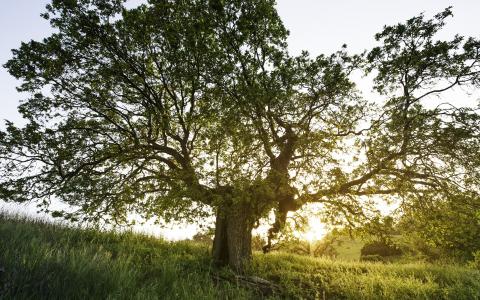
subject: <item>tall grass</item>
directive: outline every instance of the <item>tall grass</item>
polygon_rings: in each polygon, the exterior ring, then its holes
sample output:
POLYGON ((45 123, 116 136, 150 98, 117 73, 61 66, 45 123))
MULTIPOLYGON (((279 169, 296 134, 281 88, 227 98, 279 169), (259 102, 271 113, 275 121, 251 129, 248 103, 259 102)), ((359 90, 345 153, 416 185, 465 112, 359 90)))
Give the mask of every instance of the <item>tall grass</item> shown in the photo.
POLYGON ((399 264, 389 264, 345 261, 333 261, 329 259, 302 257, 296 255, 277 253, 266 256, 258 256, 254 262, 253 268, 258 276, 273 280, 277 280, 285 287, 291 297, 315 298, 340 299, 480 299, 480 271, 459 266, 447 265, 437 265, 421 263, 399 264))
POLYGON ((102 232, 92 229, 82 229, 68 228, 43 222, 24 219, 13 219, 3 215, 0 219, 0 267, 3 271, 0 275, 0 299, 205 299, 232 298, 247 299, 254 296, 241 288, 224 283, 216 284, 210 278, 211 269, 207 247, 190 242, 179 242, 173 243, 129 232, 120 233, 110 232, 102 232))
MULTIPOLYGON (((226 281, 215 282, 211 276, 218 271, 211 266, 208 247, 191 241, 172 242, 133 233, 100 232, 94 229, 71 228, 33 220, 14 218, 0 214, 0 299, 255 299, 260 298, 259 294, 226 281)), ((382 264, 335 261, 278 253, 268 255, 256 254, 250 270, 251 274, 273 281, 282 287, 283 293, 271 298, 314 299, 480 299, 480 271, 459 266, 443 266, 424 264, 382 264)))

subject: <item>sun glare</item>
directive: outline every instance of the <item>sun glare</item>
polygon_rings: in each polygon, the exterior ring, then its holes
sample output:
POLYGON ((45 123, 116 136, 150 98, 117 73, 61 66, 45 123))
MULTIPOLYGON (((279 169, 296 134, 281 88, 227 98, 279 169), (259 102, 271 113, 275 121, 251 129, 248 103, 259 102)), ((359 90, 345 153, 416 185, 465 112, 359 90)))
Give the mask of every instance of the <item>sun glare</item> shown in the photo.
POLYGON ((309 217, 308 222, 308 229, 300 234, 300 237, 305 240, 311 243, 321 240, 327 233, 327 230, 326 225, 319 220, 318 217, 309 217))

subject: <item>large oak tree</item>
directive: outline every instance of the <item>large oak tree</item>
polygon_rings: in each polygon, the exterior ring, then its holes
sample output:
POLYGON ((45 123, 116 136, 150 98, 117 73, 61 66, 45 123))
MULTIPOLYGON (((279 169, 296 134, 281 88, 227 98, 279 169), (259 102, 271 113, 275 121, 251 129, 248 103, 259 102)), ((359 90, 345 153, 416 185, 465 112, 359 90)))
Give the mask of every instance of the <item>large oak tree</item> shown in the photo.
POLYGON ((36 201, 47 207, 51 199, 57 199, 77 209, 62 214, 68 218, 87 221, 105 219, 118 223, 126 223, 129 212, 149 217, 192 220, 213 214, 217 217, 212 257, 218 264, 231 266, 240 272, 251 255, 251 231, 258 221, 273 211, 275 216, 264 251, 269 252, 271 242, 284 225, 289 211, 294 211, 309 203, 321 203, 324 210, 351 223, 362 221, 369 197, 392 195, 402 200, 403 205, 421 207, 421 203, 435 203, 436 199, 478 197, 480 157, 478 153, 480 137, 480 118, 474 106, 456 107, 451 102, 434 104, 439 95, 458 86, 478 87, 480 82, 480 45, 477 39, 455 36, 452 40, 436 41, 435 36, 451 13, 450 8, 430 19, 419 16, 397 25, 385 27, 376 37, 379 45, 365 55, 349 56, 344 49, 332 55, 311 58, 307 52, 292 57, 287 50, 288 33, 277 14, 274 0, 153 0, 134 9, 124 9, 121 0, 53 0, 44 16, 57 31, 45 40, 23 43, 6 66, 12 75, 23 81, 19 89, 31 96, 18 107, 27 123, 22 129, 7 121, 6 132, 0 132, 0 197, 8 201, 36 201), (381 104, 364 100, 349 75, 360 70, 371 73, 375 88, 384 100, 381 104))

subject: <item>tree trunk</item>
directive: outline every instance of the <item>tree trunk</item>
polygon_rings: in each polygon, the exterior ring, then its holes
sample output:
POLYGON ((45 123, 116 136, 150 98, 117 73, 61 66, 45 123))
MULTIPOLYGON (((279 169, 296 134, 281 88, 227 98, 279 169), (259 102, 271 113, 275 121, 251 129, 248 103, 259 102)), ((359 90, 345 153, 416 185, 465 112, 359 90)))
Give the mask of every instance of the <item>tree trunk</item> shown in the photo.
POLYGON ((240 203, 226 207, 217 210, 215 234, 212 253, 215 264, 219 266, 229 266, 237 272, 242 273, 251 259, 252 252, 251 249, 252 231, 253 225, 251 211, 247 204, 240 203))

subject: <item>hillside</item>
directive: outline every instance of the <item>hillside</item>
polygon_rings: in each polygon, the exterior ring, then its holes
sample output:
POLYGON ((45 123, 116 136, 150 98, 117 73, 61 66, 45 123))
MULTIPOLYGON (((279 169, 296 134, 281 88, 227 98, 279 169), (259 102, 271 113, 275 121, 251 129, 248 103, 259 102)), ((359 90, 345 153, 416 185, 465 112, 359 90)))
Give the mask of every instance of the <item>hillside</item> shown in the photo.
MULTIPOLYGON (((227 270, 218 271, 211 267, 207 247, 190 241, 171 242, 132 233, 99 232, 93 229, 78 229, 0 215, 0 299, 257 299, 262 296, 253 289, 246 289, 229 281, 211 279, 232 276, 227 270)), ((336 261, 278 253, 263 255, 257 252, 250 273, 276 283, 281 287, 281 292, 270 298, 344 299, 480 299, 480 271, 459 266, 443 266, 423 264, 382 264, 336 261)))
POLYGON ((339 242, 338 242, 333 245, 337 253, 336 258, 341 260, 350 261, 355 261, 360 259, 360 255, 361 249, 364 244, 364 242, 350 238, 348 236, 344 236, 339 238, 339 242))

